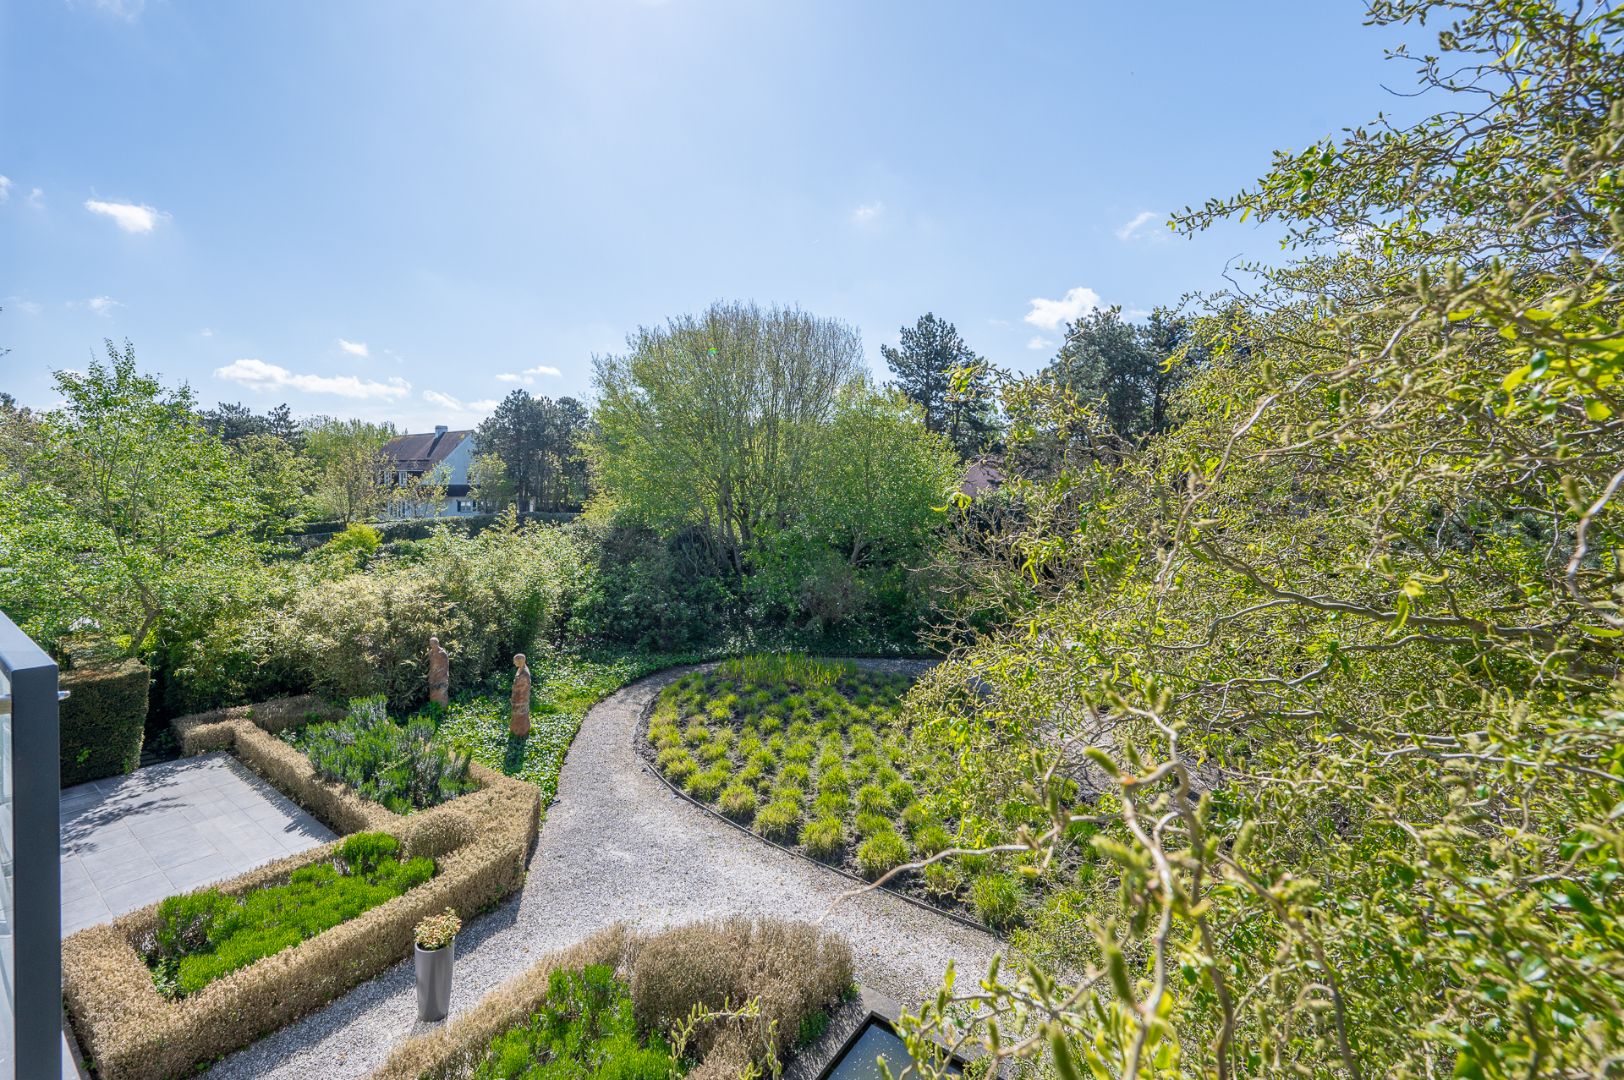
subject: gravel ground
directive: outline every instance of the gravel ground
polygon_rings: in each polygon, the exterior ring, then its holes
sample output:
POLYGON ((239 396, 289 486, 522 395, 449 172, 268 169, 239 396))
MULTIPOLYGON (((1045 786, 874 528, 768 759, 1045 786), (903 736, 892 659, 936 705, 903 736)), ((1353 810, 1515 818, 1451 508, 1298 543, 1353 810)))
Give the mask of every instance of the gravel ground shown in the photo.
MULTIPOLYGON (((655 674, 616 693, 590 710, 562 768, 558 798, 548 812, 522 894, 468 925, 458 937, 452 1016, 470 1007, 491 989, 545 955, 620 919, 650 929, 713 915, 754 914, 819 919, 853 883, 736 831, 673 795, 644 769, 633 744, 642 711, 665 685, 688 668, 655 674)), ((416 1024, 413 973, 409 959, 320 1011, 219 1062, 206 1076, 214 1078, 295 1078, 319 1080, 364 1076, 407 1036, 432 1026, 416 1024)), ((966 977, 980 976, 999 945, 996 939, 886 894, 866 893, 842 902, 824 922, 852 942, 861 983, 910 1006, 934 992, 950 959, 966 977)))

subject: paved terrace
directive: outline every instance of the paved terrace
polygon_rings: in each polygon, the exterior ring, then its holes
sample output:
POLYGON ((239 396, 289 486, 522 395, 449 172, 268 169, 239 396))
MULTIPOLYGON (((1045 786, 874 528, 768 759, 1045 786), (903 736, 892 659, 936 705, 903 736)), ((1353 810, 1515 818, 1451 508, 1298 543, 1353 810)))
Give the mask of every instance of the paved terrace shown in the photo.
POLYGON ((147 767, 130 774, 67 788, 61 795, 62 932, 65 936, 175 894, 240 874, 270 861, 335 839, 332 832, 225 752, 218 752, 147 767))

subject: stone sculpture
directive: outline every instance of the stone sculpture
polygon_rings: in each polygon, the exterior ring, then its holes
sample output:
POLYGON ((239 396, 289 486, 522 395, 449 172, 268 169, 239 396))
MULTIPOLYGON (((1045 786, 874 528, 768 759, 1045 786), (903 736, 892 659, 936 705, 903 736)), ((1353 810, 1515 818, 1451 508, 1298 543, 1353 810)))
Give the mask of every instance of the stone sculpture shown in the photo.
POLYGON ((429 684, 429 699, 431 703, 445 706, 449 704, 449 660, 447 652, 440 644, 436 635, 429 638, 428 680, 429 684))
POLYGON ((511 713, 510 730, 513 735, 522 738, 527 736, 530 730, 531 690, 532 680, 524 654, 516 654, 513 661, 516 669, 511 696, 511 713))

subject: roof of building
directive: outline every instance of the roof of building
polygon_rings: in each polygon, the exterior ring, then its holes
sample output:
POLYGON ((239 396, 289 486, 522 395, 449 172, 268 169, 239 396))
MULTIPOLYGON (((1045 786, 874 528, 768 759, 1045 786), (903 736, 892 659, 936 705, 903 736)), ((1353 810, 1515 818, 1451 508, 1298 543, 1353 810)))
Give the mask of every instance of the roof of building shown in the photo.
POLYGON ((389 441, 383 448, 383 453, 396 461, 398 467, 410 471, 425 471, 439 464, 465 440, 472 438, 473 430, 449 430, 445 428, 438 428, 430 433, 401 435, 389 441))
POLYGON ((989 491, 995 490, 1003 484, 1005 477, 1002 470, 996 465, 984 459, 975 462, 967 470, 961 482, 959 490, 963 494, 972 498, 989 491))

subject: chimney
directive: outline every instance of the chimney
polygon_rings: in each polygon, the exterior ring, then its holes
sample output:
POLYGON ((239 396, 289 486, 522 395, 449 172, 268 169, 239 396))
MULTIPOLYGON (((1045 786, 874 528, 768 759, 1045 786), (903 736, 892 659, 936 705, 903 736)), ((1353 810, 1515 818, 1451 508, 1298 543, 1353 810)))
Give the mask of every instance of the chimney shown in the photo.
POLYGON ((444 436, 448 431, 448 425, 436 425, 434 429, 436 436, 444 436))

